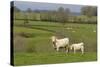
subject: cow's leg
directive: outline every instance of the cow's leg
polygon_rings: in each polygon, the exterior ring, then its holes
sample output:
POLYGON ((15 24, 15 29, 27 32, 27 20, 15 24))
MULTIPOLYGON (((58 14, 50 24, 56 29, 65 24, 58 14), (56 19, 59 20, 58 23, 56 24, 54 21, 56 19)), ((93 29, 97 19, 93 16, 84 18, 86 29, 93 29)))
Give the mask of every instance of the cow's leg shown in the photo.
POLYGON ((57 47, 57 51, 59 51, 59 47, 57 47))
POLYGON ((65 47, 66 53, 68 53, 68 47, 65 47))
POLYGON ((74 55, 76 53, 76 49, 74 47, 74 55))
POLYGON ((81 50, 82 54, 84 54, 84 47, 82 47, 81 50))

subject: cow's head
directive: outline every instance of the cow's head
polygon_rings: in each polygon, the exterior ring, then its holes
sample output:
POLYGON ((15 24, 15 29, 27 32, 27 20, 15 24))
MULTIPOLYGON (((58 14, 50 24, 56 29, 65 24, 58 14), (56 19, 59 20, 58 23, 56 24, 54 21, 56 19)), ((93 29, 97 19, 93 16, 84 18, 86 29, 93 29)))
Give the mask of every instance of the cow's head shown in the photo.
POLYGON ((56 36, 52 36, 51 38, 53 45, 54 49, 56 49, 56 36))

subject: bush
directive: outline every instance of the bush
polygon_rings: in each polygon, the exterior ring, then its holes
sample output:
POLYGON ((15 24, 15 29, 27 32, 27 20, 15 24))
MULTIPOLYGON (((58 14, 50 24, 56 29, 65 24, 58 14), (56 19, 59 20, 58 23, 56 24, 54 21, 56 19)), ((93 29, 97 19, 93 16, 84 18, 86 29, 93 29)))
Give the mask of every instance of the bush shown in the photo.
POLYGON ((33 37, 35 36, 31 33, 22 32, 18 34, 22 37, 28 38, 33 37))

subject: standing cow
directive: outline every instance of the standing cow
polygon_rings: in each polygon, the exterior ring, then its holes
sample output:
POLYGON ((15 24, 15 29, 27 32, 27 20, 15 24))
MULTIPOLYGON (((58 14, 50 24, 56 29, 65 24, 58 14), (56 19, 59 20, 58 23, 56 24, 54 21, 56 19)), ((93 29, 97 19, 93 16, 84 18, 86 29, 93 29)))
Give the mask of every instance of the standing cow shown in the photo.
POLYGON ((76 50, 81 50, 82 54, 84 54, 84 43, 82 41, 81 43, 73 44, 70 46, 71 51, 73 48, 74 50, 74 55, 76 52, 76 50))
POLYGON ((66 48, 66 52, 68 52, 69 42, 69 38, 58 39, 56 36, 52 36, 51 38, 53 45, 54 49, 55 48, 58 52, 60 47, 66 48))

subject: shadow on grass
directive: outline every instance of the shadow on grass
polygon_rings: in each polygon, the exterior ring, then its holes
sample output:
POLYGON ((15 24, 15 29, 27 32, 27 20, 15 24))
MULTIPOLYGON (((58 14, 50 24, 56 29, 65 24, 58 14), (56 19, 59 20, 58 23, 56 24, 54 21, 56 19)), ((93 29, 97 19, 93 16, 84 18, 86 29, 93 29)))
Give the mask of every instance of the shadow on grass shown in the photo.
POLYGON ((60 31, 62 30, 54 30, 56 29, 52 30, 51 30, 47 28, 42 28, 42 26, 45 27, 59 27, 61 26, 57 26, 45 25, 15 25, 18 27, 26 27, 32 29, 42 30, 45 31, 50 32, 55 34, 53 35, 59 36, 66 37, 64 33, 62 32, 60 31))
MULTIPOLYGON (((56 31, 51 30, 38 27, 34 27, 37 26, 44 26, 42 25, 15 25, 18 27, 27 27, 28 28, 41 30, 51 32, 56 33, 56 31)), ((46 25, 45 24, 45 26, 46 26, 46 25)))

